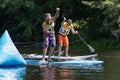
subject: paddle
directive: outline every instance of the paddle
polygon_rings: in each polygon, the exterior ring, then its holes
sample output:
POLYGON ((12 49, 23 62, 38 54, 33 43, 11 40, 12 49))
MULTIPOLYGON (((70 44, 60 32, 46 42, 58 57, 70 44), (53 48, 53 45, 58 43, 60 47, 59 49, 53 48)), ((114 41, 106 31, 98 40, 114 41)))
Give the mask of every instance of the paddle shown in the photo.
MULTIPOLYGON (((53 54, 54 57, 57 52, 58 54, 58 51, 56 49, 53 54)), ((60 56, 64 54, 65 52, 66 51, 61 51, 60 54, 60 56)))
POLYGON ((88 44, 81 36, 78 32, 79 39, 80 38, 83 42, 89 49, 91 53, 95 53, 95 49, 88 44))

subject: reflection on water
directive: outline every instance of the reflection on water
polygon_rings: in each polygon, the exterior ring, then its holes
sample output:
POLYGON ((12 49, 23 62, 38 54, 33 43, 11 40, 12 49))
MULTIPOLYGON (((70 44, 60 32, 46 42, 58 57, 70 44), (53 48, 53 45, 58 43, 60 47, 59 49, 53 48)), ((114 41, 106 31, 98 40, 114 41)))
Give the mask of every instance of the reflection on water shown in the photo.
POLYGON ((60 67, 51 66, 47 67, 49 66, 43 67, 39 67, 39 60, 26 60, 28 65, 27 68, 27 73, 26 80, 34 80, 35 77, 36 80, 40 80, 38 79, 43 80, 78 80, 78 78, 82 80, 99 80, 103 79, 103 66, 86 66, 82 67, 84 66, 80 67, 82 66, 78 67, 79 66, 75 67, 76 66, 72 67, 66 66, 62 67, 64 66, 60 67))
POLYGON ((78 68, 62 67, 52 67, 54 66, 48 67, 41 67, 34 65, 36 66, 32 65, 28 65, 27 67, 26 74, 26 79, 24 80, 103 80, 103 67, 99 67, 89 68, 85 69, 87 68, 78 68))
POLYGON ((25 80, 26 71, 26 67, 20 67, 16 68, 0 68, 0 80, 25 80))
POLYGON ((59 68, 47 67, 43 67, 45 68, 40 68, 41 72, 42 80, 102 80, 103 78, 103 73, 101 72, 96 71, 98 70, 90 70, 88 69, 89 70, 84 69, 86 70, 80 69, 72 69, 72 70, 69 68, 59 68))
POLYGON ((41 68, 41 69, 43 73, 41 73, 43 80, 55 80, 55 68, 52 68, 45 67, 41 68))

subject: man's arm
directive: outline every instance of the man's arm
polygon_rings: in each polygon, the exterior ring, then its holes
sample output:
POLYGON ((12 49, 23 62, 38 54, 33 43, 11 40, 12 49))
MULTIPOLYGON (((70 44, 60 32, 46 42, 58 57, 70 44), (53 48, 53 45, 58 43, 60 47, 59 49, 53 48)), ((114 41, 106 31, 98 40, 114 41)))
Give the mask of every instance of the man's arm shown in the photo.
POLYGON ((56 8, 56 12, 54 16, 54 20, 55 20, 59 17, 60 13, 60 8, 56 8))
POLYGON ((61 22, 61 26, 64 25, 65 20, 66 22, 66 17, 63 17, 63 21, 61 22))
POLYGON ((72 34, 77 34, 78 32, 79 31, 75 31, 73 25, 71 25, 71 30, 72 34))

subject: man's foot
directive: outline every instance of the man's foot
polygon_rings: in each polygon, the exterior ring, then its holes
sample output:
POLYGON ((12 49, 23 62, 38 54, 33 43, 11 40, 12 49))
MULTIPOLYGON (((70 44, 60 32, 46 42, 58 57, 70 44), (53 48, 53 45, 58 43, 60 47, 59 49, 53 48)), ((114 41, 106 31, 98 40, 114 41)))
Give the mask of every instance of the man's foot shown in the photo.
POLYGON ((71 57, 69 55, 65 55, 65 57, 71 57))
POLYGON ((45 59, 43 59, 39 61, 43 62, 47 62, 46 61, 45 59))
POLYGON ((49 62, 50 62, 54 61, 51 59, 46 60, 49 62))
POLYGON ((43 59, 39 61, 39 65, 46 65, 47 63, 48 62, 44 59, 43 59))
POLYGON ((64 52, 65 51, 61 51, 58 55, 58 56, 62 56, 64 52))
POLYGON ((58 54, 59 57, 62 55, 58 54))

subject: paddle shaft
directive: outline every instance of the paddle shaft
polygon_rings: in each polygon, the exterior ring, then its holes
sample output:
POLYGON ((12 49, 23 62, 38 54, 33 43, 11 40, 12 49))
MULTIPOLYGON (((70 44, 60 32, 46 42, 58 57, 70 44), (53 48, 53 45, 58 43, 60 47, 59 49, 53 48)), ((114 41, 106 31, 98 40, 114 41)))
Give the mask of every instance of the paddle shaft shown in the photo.
POLYGON ((95 52, 94 48, 93 48, 83 39, 79 33, 78 34, 79 37, 83 42, 89 49, 91 53, 94 53, 95 52))
POLYGON ((79 33, 78 34, 79 38, 83 41, 85 45, 88 45, 88 43, 83 39, 79 33))

